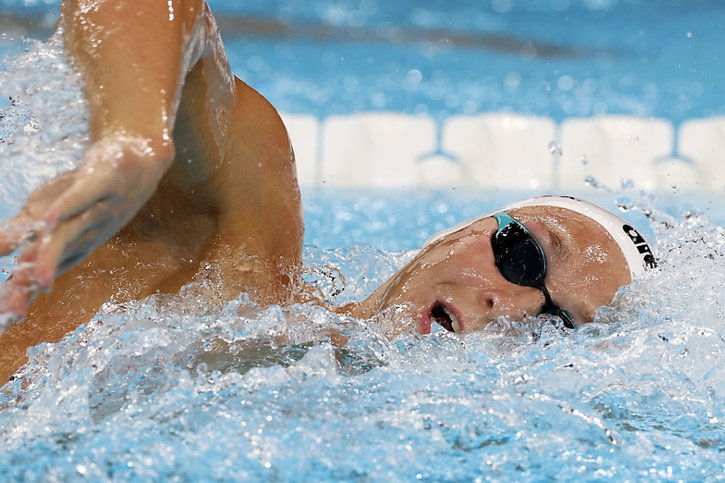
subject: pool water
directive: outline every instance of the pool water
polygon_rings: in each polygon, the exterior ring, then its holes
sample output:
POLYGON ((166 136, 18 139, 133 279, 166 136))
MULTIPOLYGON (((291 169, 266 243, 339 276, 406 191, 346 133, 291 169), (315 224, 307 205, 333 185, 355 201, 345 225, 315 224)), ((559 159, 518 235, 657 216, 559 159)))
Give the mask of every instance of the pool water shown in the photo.
MULTIPOLYGON (((440 119, 450 115, 506 110, 561 119, 574 116, 617 114, 662 117, 677 124, 687 119, 725 114, 725 98, 720 80, 725 76, 725 66, 719 46, 725 18, 725 7, 720 0, 462 0, 395 1, 373 0, 318 0, 309 3, 290 0, 262 0, 242 1, 210 0, 211 8, 217 13, 234 72, 265 94, 280 111, 325 116, 372 110, 424 113, 440 119), (269 32, 262 22, 279 22, 291 32, 288 37, 269 32)), ((58 0, 1 0, 0 13, 15 19, 8 34, 0 36, 0 48, 17 50, 19 34, 27 29, 28 19, 34 20, 28 35, 43 36, 57 14, 58 0)))
POLYGON ((235 34, 234 23, 223 33, 231 50, 232 67, 254 86, 262 86, 274 104, 286 112, 312 113, 320 117, 362 110, 387 110, 410 113, 423 113, 440 118, 452 115, 505 110, 547 116, 560 120, 568 117, 616 114, 663 117, 677 123, 690 118, 723 114, 725 106, 721 81, 725 73, 719 46, 725 15, 725 6, 717 0, 673 1, 637 0, 459 1, 453 6, 446 0, 385 2, 378 0, 321 1, 309 6, 283 0, 230 3, 219 1, 211 5, 230 15, 252 15, 304 25, 322 23, 336 27, 330 35, 344 41, 322 43, 313 39, 291 42, 258 34, 253 38, 235 34), (387 36, 396 39, 396 44, 382 43, 387 36))
MULTIPOLYGON (((311 305, 259 307, 242 295, 226 303, 210 303, 218 294, 212 267, 207 282, 187 286, 177 295, 158 296, 125 305, 108 302, 94 318, 58 344, 42 344, 30 350, 30 363, 0 390, 0 472, 6 480, 328 480, 359 481, 661 480, 716 481, 725 473, 725 292, 725 210, 717 198, 656 197, 632 187, 589 188, 582 194, 624 214, 653 237, 660 267, 621 291, 612 304, 599 310, 596 321, 572 334, 544 316, 519 323, 498 319, 481 333, 458 337, 440 329, 425 338, 410 332, 390 341, 385 334, 413 325, 393 309, 368 322, 341 317, 311 305), (352 337, 348 347, 336 347, 321 329, 333 327, 352 337)), ((533 192, 355 192, 312 189, 305 192, 307 279, 334 303, 362 299, 412 256, 416 247, 436 231, 533 192)), ((0 159, 6 180, 0 188, 1 218, 9 216, 41 181, 76 164, 86 137, 84 107, 73 72, 65 64, 57 45, 31 45, 25 57, 13 59, 0 74, 0 92, 14 95, 16 105, 2 104, 0 159)), ((284 19, 300 15, 337 25, 441 27, 473 31, 489 18, 499 21, 501 31, 537 32, 538 40, 612 52, 653 50, 658 41, 631 42, 608 31, 600 38, 577 34, 572 42, 554 27, 532 29, 531 18, 587 17, 597 28, 618 19, 633 28, 657 3, 640 1, 573 1, 487 2, 485 9, 466 1, 453 10, 433 1, 405 16, 406 1, 383 10, 383 3, 369 0, 357 2, 319 2, 302 13, 296 2, 246 2, 227 13, 249 12, 284 19)), ((457 75, 440 80, 416 62, 426 48, 402 44, 389 77, 356 65, 345 76, 358 76, 357 92, 323 78, 319 93, 312 82, 322 66, 277 62, 275 56, 291 57, 284 43, 262 38, 232 51, 235 68, 259 81, 258 87, 284 110, 325 115, 356 108, 416 109, 418 103, 435 115, 467 109, 457 75), (413 70, 420 70, 420 85, 404 96, 399 83, 413 70), (244 65, 245 49, 254 49, 263 64, 244 65), (274 76, 253 65, 277 66, 274 76), (373 93, 388 90, 382 107, 373 93)), ((657 73, 643 67, 632 75, 633 91, 599 89, 595 86, 619 84, 621 71, 590 65, 595 89, 577 94, 565 89, 540 98, 525 87, 517 93, 506 91, 506 74, 495 74, 487 87, 499 85, 498 107, 540 109, 552 116, 567 115, 565 99, 583 98, 671 118, 718 114, 713 75, 722 67, 703 61, 699 75, 667 68, 664 53, 654 61, 657 73), (703 85, 684 105, 641 95, 645 76, 667 95, 680 78, 703 85)), ((692 41, 709 36, 722 10, 713 2, 673 2, 655 11, 664 25, 680 24, 693 32, 692 41)), ((569 75, 577 86, 579 74, 558 69, 570 60, 527 60, 489 52, 503 71, 518 72, 531 62, 552 63, 549 83, 569 75)), ((374 41, 299 45, 322 60, 327 49, 347 49, 345 59, 358 58, 354 50, 374 48, 377 56, 395 55, 374 41)), ((688 61, 694 62, 705 54, 699 46, 688 61)), ((441 54, 430 62, 457 62, 441 54)))
MULTIPOLYGON (((4 450, 0 457, 0 471, 10 479, 181 479, 424 481, 580 479, 663 480, 715 480, 723 474, 725 344, 722 323, 725 313, 725 233, 702 216, 676 217, 656 212, 660 268, 621 292, 611 306, 600 309, 596 322, 569 334, 541 317, 521 324, 499 319, 482 332, 461 338, 440 330, 425 338, 408 333, 390 342, 385 331, 412 323, 390 311, 369 322, 341 318, 312 305, 259 308, 242 296, 223 305, 208 303, 217 295, 213 283, 187 286, 179 295, 159 296, 123 306, 108 303, 92 321, 58 344, 43 344, 31 350, 31 362, 0 393, 0 425, 4 450), (331 326, 352 337, 345 348, 335 347, 320 331, 331 326), (284 333, 289 342, 275 342, 284 333)), ((305 247, 310 280, 336 302, 361 299, 411 256, 410 251, 391 251, 362 243, 338 248, 305 247), (324 268, 342 272, 345 283, 318 275, 324 268)), ((431 218, 427 205, 456 207, 447 197, 420 201, 412 212, 399 212, 398 198, 378 201, 388 216, 431 218)), ((386 217, 371 220, 353 208, 363 198, 340 195, 350 209, 351 221, 370 228, 391 223, 386 217)), ((332 213, 328 199, 309 197, 307 217, 314 226, 316 210, 332 213)))

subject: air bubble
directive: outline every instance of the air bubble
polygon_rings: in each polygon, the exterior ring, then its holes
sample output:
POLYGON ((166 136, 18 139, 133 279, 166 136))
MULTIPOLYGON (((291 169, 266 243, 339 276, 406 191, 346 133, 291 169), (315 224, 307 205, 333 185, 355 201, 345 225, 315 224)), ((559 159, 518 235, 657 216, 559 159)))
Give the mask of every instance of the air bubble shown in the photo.
POLYGON ((629 198, 624 196, 619 196, 616 200, 616 204, 621 212, 628 212, 634 209, 635 205, 633 201, 629 198))
POLYGON ((551 141, 548 145, 548 151, 552 154, 556 156, 561 156, 563 153, 562 149, 559 143, 555 141, 551 141))
POLYGON ((603 185, 594 177, 589 175, 584 177, 584 183, 588 186, 599 189, 603 187, 603 185))

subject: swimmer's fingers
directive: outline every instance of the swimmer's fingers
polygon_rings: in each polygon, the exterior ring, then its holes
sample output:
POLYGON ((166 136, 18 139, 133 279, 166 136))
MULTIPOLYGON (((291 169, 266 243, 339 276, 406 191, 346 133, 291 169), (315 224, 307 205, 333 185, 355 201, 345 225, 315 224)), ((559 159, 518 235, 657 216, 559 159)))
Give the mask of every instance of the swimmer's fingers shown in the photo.
POLYGON ((45 220, 51 227, 58 223, 77 216, 100 202, 108 201, 117 225, 116 230, 121 228, 136 213, 155 190, 158 182, 173 160, 173 148, 167 145, 152 148, 149 140, 138 137, 125 137, 120 135, 97 142, 86 154, 82 168, 79 169, 74 181, 49 207, 45 220))
POLYGON ((19 247, 23 239, 22 234, 17 231, 12 221, 3 226, 3 232, 0 235, 0 256, 10 255, 13 252, 19 247))
MULTIPOLYGON (((48 273, 54 273, 55 269, 49 269, 47 263, 48 256, 45 262, 40 256, 41 250, 45 249, 42 239, 33 243, 24 250, 18 258, 12 274, 4 283, 0 292, 0 313, 2 317, 0 325, 10 325, 24 318, 27 311, 33 301, 39 293, 50 289, 53 277, 39 276, 39 269, 48 273)), ((53 235, 45 235, 49 237, 53 235)))
POLYGON ((52 202, 54 200, 64 192, 74 183, 79 173, 79 169, 75 169, 61 174, 48 181, 37 189, 29 196, 22 211, 29 217, 36 217, 41 216, 52 202))
POLYGON ((96 204, 114 196, 113 177, 106 168, 102 167, 97 169, 92 169, 80 174, 72 184, 49 205, 43 219, 51 228, 65 221, 78 216, 96 204))
POLYGON ((78 263, 115 232, 119 224, 109 212, 109 203, 102 201, 89 206, 82 213, 59 222, 54 226, 38 232, 37 237, 20 255, 12 275, 6 282, 0 294, 0 312, 9 315, 13 322, 22 319, 33 301, 38 294, 51 289, 54 279, 78 263))
POLYGON ((34 260, 37 253, 37 244, 32 244, 19 258, 16 267, 12 275, 8 280, 4 282, 0 291, 0 314, 3 318, 0 322, 0 332, 6 327, 20 320, 24 317, 31 302, 37 294, 37 287, 34 281, 34 260))
POLYGON ((18 259, 12 275, 4 284, 0 293, 0 330, 22 319, 33 301, 41 292, 49 291, 55 278, 79 262, 104 240, 103 224, 94 225, 92 220, 98 218, 104 210, 103 205, 98 207, 59 225, 56 229, 43 235, 24 250, 18 259))
POLYGON ((12 317, 22 318, 35 297, 41 292, 49 290, 55 278, 71 268, 125 225, 152 195, 161 177, 173 160, 173 145, 160 144, 164 149, 151 149, 151 145, 140 138, 127 138, 117 136, 98 141, 87 151, 82 165, 79 169, 56 178, 37 190, 30 196, 23 209, 0 236, 0 254, 8 254, 26 244, 11 277, 3 284, 0 296, 0 315, 7 312, 12 317))
POLYGON ((37 255, 35 259, 35 281, 39 288, 49 289, 54 279, 73 267, 111 236, 116 230, 116 223, 108 212, 108 202, 101 201, 80 214, 59 224, 52 232, 47 233, 39 240, 37 248, 37 255))
POLYGON ((32 193, 18 214, 7 222, 2 225, 0 233, 0 256, 5 256, 13 252, 27 241, 34 239, 38 231, 42 230, 43 226, 42 218, 53 201, 74 182, 76 172, 72 171, 60 175, 41 186, 32 193))

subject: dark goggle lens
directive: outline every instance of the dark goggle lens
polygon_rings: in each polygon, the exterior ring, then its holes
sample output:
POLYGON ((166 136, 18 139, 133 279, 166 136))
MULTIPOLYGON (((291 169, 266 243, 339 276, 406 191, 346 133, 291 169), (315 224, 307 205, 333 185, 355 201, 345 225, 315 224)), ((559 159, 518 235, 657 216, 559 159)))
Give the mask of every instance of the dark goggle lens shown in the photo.
POLYGON ((542 284, 546 273, 546 261, 545 256, 541 248, 525 227, 512 218, 506 215, 506 217, 497 215, 496 218, 499 223, 499 229, 493 236, 491 242, 496 266, 504 277, 509 281, 518 285, 536 287, 542 284), (501 228, 502 223, 507 224, 501 228))
POLYGON ((566 327, 572 329, 576 327, 570 314, 553 303, 544 283, 547 267, 545 254, 538 242, 521 223, 504 212, 493 215, 498 223, 498 229, 492 237, 491 242, 496 266, 502 275, 510 282, 518 285, 533 287, 543 291, 545 298, 545 303, 540 312, 560 317, 566 327))

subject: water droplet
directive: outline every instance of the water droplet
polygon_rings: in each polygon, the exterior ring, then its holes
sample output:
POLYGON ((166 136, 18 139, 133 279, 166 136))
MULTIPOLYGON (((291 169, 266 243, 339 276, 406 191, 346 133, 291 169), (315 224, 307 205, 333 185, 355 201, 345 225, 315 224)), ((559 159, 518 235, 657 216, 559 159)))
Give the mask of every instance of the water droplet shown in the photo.
POLYGON ((423 75, 421 71, 417 69, 412 69, 407 72, 406 77, 406 81, 409 87, 416 87, 420 85, 423 79, 423 75))
POLYGON ((504 83, 504 88, 509 92, 516 90, 520 86, 522 78, 520 74, 516 72, 510 72, 505 76, 504 83))
POLYGON ((620 183, 621 189, 625 190, 634 188, 635 184, 634 184, 633 180, 625 178, 621 179, 620 183))
POLYGON ((582 155, 580 159, 580 163, 583 165, 588 165, 588 158, 584 155, 582 155))
POLYGON ((561 156, 563 153, 561 146, 555 141, 551 141, 548 146, 548 150, 552 155, 561 156))
POLYGON ((559 78, 557 82, 557 86, 559 90, 564 91, 570 91, 574 86, 574 81, 572 77, 567 75, 564 75, 559 78))
POLYGON ((600 186, 597 180, 592 176, 586 176, 584 179, 584 183, 589 186, 596 188, 600 186))
POLYGON ((621 212, 628 212, 632 210, 635 206, 634 202, 629 198, 625 196, 620 196, 616 199, 616 203, 621 212))

